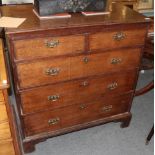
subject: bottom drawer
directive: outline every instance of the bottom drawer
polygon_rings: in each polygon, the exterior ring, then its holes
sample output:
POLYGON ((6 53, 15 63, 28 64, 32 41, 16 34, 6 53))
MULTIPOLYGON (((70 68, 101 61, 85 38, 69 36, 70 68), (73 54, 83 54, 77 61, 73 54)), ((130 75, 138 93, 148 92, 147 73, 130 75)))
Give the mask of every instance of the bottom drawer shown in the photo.
POLYGON ((9 140, 5 141, 0 141, 0 155, 15 155, 14 148, 12 140, 9 140))
POLYGON ((69 127, 84 123, 89 122, 106 117, 119 114, 122 113, 127 112, 129 108, 129 104, 132 96, 131 94, 126 94, 128 95, 122 95, 117 97, 111 98, 103 98, 98 101, 97 101, 90 103, 86 103, 88 104, 83 103, 75 105, 57 109, 52 111, 47 111, 41 112, 34 114, 23 116, 23 120, 25 127, 25 135, 28 136, 41 133, 44 132, 55 131, 60 129, 69 127))

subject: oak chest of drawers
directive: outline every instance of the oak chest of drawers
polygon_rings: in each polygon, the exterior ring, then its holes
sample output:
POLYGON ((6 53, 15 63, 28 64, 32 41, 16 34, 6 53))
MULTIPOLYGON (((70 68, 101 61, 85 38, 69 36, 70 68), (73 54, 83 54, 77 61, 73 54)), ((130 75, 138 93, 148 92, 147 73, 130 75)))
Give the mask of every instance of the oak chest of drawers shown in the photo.
POLYGON ((27 18, 25 22, 17 29, 6 29, 7 42, 8 44, 13 76, 18 112, 16 117, 20 119, 19 124, 20 133, 22 137, 23 145, 25 152, 29 152, 34 150, 34 144, 47 138, 90 127, 108 122, 115 121, 122 122, 122 127, 126 127, 130 124, 131 116, 130 109, 136 86, 145 38, 149 22, 141 15, 126 7, 117 4, 113 5, 111 13, 108 15, 85 17, 80 14, 73 14, 70 19, 56 19, 39 21, 33 13, 31 5, 26 5, 6 7, 1 8, 2 14, 6 16, 21 17, 27 18), (19 15, 20 10, 24 11, 19 15))

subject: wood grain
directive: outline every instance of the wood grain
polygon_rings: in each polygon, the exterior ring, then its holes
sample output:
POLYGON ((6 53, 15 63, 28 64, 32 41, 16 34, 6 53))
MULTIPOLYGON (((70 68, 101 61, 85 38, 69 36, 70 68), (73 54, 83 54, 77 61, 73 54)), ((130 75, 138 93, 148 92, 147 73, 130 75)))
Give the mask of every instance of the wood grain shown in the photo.
POLYGON ((123 30, 124 29, 120 30, 120 29, 118 30, 116 29, 112 31, 108 32, 102 32, 90 35, 90 50, 103 49, 108 49, 110 44, 110 48, 117 48, 129 46, 141 45, 145 44, 144 43, 145 38, 146 30, 142 28, 143 29, 123 30), (117 33, 121 33, 120 32, 125 36, 125 38, 121 40, 115 40, 114 37, 117 33), (137 39, 137 38, 141 38, 142 39, 137 39))
POLYGON ((84 39, 85 41, 85 37, 82 35, 77 35, 73 36, 55 37, 49 37, 39 38, 24 40, 19 40, 14 42, 15 52, 15 58, 18 60, 26 60, 26 59, 42 57, 55 56, 63 55, 75 53, 80 53, 84 51, 85 44, 84 39), (47 47, 46 43, 48 42, 49 43, 54 41, 58 41, 59 42, 57 46, 53 47, 54 48, 47 47))
POLYGON ((14 148, 12 141, 13 140, 6 140, 8 141, 4 140, 6 141, 0 141, 0 154, 3 155, 15 155, 14 148))
POLYGON ((9 124, 8 122, 3 122, 5 123, 0 123, 0 140, 9 139, 11 138, 11 134, 9 124))
POLYGON ((8 79, 7 78, 5 64, 4 59, 3 48, 2 41, 0 38, 0 89, 5 88, 9 87, 8 86, 8 79))
POLYGON ((136 77, 136 71, 132 70, 130 71, 118 74, 112 74, 104 76, 92 78, 86 78, 81 80, 77 80, 58 84, 35 88, 25 91, 21 92, 21 98, 22 110, 23 114, 32 113, 39 111, 41 111, 58 108, 74 104, 86 103, 92 101, 98 100, 100 98, 104 96, 116 96, 125 92, 128 92, 133 90, 134 81, 136 77), (48 100, 48 96, 52 96, 53 95, 57 95, 60 97, 57 101, 48 100), (110 84, 113 84, 114 82, 117 83, 117 87, 115 89, 111 90, 108 88, 110 84))
POLYGON ((8 118, 5 105, 4 103, 2 104, 0 104, 0 122, 3 122, 8 120, 8 118))
POLYGON ((26 136, 28 136, 44 132, 52 131, 53 130, 57 130, 61 128, 65 128, 76 125, 76 124, 80 124, 91 121, 110 116, 125 112, 127 111, 128 107, 128 103, 130 99, 131 95, 123 95, 125 96, 110 98, 110 99, 105 97, 101 100, 95 101, 97 102, 92 101, 88 103, 83 103, 76 105, 66 107, 48 112, 44 112, 38 113, 31 115, 26 116, 23 118, 24 120, 26 136), (57 123, 53 125, 49 125, 48 121, 51 119, 56 119, 54 118, 58 118, 60 119, 57 123), (112 104, 112 108, 108 111, 104 111, 104 107, 111 106, 112 104), (84 108, 80 107, 84 106, 84 108))

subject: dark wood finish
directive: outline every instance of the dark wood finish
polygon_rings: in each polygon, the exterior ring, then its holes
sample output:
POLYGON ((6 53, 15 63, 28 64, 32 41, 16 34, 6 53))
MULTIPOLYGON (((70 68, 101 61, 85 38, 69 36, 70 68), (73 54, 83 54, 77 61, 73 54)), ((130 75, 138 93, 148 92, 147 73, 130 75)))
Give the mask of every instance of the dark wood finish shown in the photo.
MULTIPOLYGON (((71 19, 56 19, 40 21, 32 12, 32 5, 5 6, 1 8, 3 16, 20 17, 28 18, 22 25, 15 29, 5 29, 7 43, 10 50, 9 53, 15 90, 17 114, 16 117, 19 118, 18 126, 22 139, 23 147, 25 152, 30 152, 35 150, 34 145, 48 138, 98 125, 109 122, 122 122, 122 127, 128 127, 132 116, 130 111, 137 81, 139 69, 147 31, 148 25, 150 21, 146 20, 145 17, 130 9, 121 5, 114 4, 111 9, 111 13, 107 15, 103 15, 87 17, 80 14, 72 14, 71 19), (45 47, 45 38, 50 40, 55 39, 54 47, 49 49, 45 47), (50 106, 47 100, 50 95, 50 106)), ((53 41, 50 45, 53 46, 53 41)))

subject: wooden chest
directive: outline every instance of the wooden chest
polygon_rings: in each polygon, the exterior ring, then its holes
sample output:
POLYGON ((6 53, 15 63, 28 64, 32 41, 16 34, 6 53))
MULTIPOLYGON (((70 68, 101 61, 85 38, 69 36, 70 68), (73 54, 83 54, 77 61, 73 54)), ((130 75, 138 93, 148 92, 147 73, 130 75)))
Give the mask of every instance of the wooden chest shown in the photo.
POLYGON ((130 110, 134 94, 138 76, 142 53, 149 23, 143 16, 126 7, 117 4, 113 5, 110 15, 102 15, 89 17, 85 17, 80 14, 73 14, 71 19, 56 19, 39 21, 32 11, 32 5, 10 6, 6 6, 2 7, 2 14, 6 16, 23 17, 28 18, 18 29, 6 29, 7 42, 9 46, 10 61, 12 68, 12 72, 14 83, 16 99, 17 112, 20 119, 18 125, 23 141, 23 145, 25 152, 30 152, 34 150, 34 144, 47 138, 90 127, 108 122, 115 121, 122 122, 122 127, 126 127, 130 124, 131 115, 130 110), (20 10, 23 10, 23 13, 19 15, 20 10))
POLYGON ((12 114, 13 111, 12 110, 9 102, 7 89, 9 88, 9 84, 6 72, 6 68, 4 60, 3 46, 1 38, 0 40, 0 155, 21 155, 21 154, 17 140, 18 139, 16 134, 17 134, 15 126, 14 118, 12 114))

